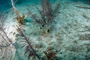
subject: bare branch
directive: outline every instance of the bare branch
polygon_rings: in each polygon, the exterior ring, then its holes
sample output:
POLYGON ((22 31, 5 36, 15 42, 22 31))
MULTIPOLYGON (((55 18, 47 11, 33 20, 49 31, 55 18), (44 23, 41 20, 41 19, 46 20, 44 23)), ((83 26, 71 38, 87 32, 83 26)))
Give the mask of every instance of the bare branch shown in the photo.
POLYGON ((0 30, 1 32, 0 32, 0 35, 2 37, 3 40, 7 42, 7 45, 3 46, 3 45, 0 45, 0 47, 7 47, 10 46, 10 44, 13 44, 12 41, 9 38, 4 30, 2 25, 3 24, 2 20, 3 20, 4 17, 3 16, 0 11, 0 30), (1 33, 3 33, 2 35, 1 33), (10 41, 8 42, 8 41, 10 41), (9 42, 11 42, 9 43, 9 42))
POLYGON ((31 48, 34 55, 39 59, 40 59, 39 55, 38 55, 32 46, 31 43, 26 36, 25 36, 20 27, 17 26, 20 33, 25 39, 27 43, 29 46, 29 48, 31 48))

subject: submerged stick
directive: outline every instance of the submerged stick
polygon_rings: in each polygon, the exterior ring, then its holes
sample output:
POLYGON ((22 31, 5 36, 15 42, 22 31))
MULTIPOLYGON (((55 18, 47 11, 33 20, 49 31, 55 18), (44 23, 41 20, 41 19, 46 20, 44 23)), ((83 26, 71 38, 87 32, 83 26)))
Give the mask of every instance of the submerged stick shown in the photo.
POLYGON ((26 41, 31 49, 32 49, 34 55, 39 59, 40 59, 39 55, 38 55, 32 46, 29 40, 24 34, 21 29, 20 29, 17 25, 18 29, 26 41))
POLYGON ((14 12, 18 15, 16 16, 20 17, 18 10, 17 12, 15 5, 14 7, 14 3, 13 0, 11 0, 12 6, 14 10, 14 12))
POLYGON ((13 0, 11 0, 11 1, 13 8, 13 9, 17 16, 17 18, 16 18, 18 22, 22 25, 23 25, 23 22, 25 17, 24 12, 21 17, 15 6, 14 7, 14 3, 13 0))
POLYGON ((79 8, 90 9, 90 7, 80 6, 75 6, 79 8))

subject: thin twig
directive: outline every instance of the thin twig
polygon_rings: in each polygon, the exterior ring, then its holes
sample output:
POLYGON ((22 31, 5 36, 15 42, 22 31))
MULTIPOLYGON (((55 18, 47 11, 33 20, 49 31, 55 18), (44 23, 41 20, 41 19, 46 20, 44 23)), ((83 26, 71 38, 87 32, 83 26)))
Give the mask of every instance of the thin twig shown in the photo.
POLYGON ((40 59, 39 55, 38 55, 32 46, 30 42, 26 36, 24 34, 20 28, 21 27, 16 26, 18 27, 18 29, 22 35, 25 39, 29 46, 32 50, 34 55, 38 58, 40 59))

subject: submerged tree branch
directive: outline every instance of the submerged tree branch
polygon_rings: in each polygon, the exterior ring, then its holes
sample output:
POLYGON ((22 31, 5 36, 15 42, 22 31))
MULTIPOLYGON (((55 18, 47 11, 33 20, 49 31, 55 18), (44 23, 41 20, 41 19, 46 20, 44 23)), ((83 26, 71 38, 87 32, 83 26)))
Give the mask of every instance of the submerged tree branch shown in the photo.
POLYGON ((17 26, 20 33, 24 38, 29 46, 32 50, 33 54, 39 59, 40 59, 39 55, 38 55, 32 46, 31 43, 27 37, 25 36, 20 27, 17 26))

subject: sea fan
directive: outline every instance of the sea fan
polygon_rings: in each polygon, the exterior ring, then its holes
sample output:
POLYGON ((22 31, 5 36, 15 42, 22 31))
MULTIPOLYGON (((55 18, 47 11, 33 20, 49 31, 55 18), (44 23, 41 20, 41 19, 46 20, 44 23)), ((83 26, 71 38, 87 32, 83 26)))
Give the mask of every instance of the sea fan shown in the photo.
POLYGON ((37 7, 36 7, 41 17, 42 18, 37 18, 36 16, 32 14, 32 12, 28 9, 30 15, 31 15, 35 22, 39 24, 43 27, 47 25, 48 26, 52 24, 50 23, 53 23, 56 16, 58 15, 60 6, 60 1, 53 9, 53 7, 49 1, 50 0, 41 0, 42 10, 41 10, 37 7))

